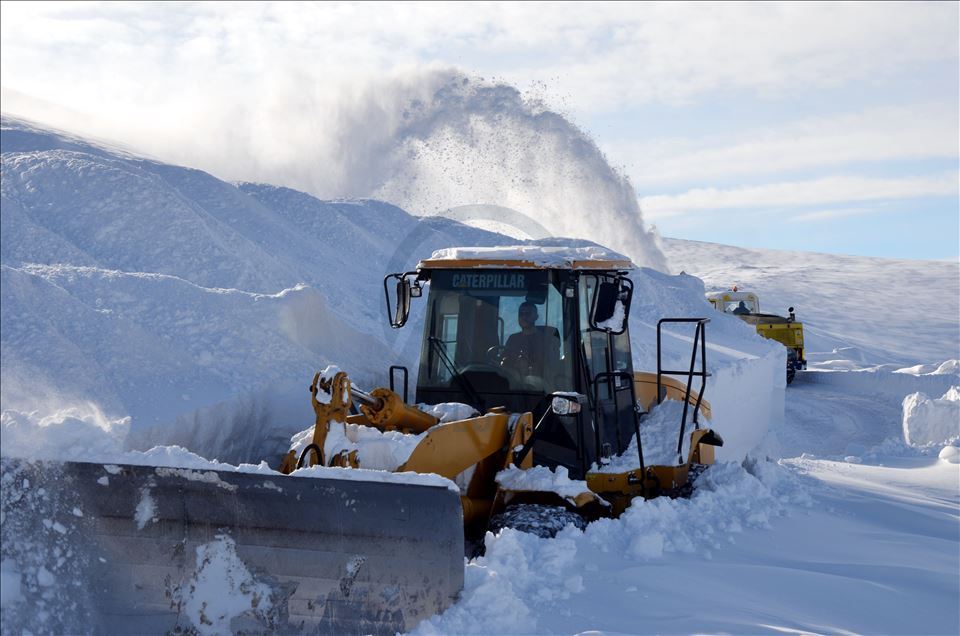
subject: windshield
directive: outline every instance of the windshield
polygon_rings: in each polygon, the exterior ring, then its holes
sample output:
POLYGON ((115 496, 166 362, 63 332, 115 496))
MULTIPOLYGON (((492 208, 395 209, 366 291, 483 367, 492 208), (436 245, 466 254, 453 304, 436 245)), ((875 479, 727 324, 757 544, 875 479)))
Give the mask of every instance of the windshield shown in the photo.
POLYGON ((461 389, 484 394, 521 391, 543 393, 573 389, 573 326, 565 317, 574 307, 564 311, 565 299, 561 288, 569 276, 566 272, 526 270, 440 270, 431 273, 429 305, 418 385, 422 387, 461 389), (470 386, 465 389, 463 377, 470 386))
POLYGON ((757 306, 755 301, 747 299, 748 300, 730 301, 725 302, 725 313, 743 314, 752 313, 757 313, 757 306))

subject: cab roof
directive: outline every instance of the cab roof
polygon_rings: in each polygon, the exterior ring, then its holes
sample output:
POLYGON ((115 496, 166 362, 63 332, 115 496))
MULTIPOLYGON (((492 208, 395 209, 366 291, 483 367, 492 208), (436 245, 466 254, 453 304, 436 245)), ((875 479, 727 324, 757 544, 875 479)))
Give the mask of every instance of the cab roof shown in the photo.
POLYGON ((582 270, 628 270, 635 269, 635 265, 626 256, 598 246, 577 247, 557 246, 521 245, 517 246, 482 247, 454 247, 434 251, 430 258, 418 263, 417 269, 559 269, 582 270))

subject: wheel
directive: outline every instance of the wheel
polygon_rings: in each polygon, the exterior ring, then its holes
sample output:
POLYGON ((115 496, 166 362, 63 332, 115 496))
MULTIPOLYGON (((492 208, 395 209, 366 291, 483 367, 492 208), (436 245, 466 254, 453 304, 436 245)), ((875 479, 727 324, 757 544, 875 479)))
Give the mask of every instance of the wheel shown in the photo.
POLYGON ((540 504, 519 504, 508 507, 501 513, 493 517, 489 527, 490 531, 497 532, 504 528, 511 528, 521 532, 532 534, 542 538, 552 538, 570 523, 582 531, 587 525, 586 520, 578 514, 561 506, 552 506, 540 504))
POLYGON ((708 465, 700 464, 692 464, 689 469, 686 483, 678 489, 677 494, 678 497, 687 498, 691 497, 696 487, 696 481, 709 467, 708 465))
POLYGON ((786 381, 787 385, 791 384, 795 377, 796 373, 796 363, 798 359, 797 353, 793 349, 788 349, 786 372, 786 381))

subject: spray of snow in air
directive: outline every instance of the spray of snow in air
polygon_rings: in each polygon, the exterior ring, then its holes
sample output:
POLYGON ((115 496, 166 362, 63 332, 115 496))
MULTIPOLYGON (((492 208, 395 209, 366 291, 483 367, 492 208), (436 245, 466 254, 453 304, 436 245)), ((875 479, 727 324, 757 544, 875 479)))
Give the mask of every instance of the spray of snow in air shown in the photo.
MULTIPOLYGON (((581 130, 537 99, 528 99, 513 86, 469 77, 452 69, 387 76, 340 92, 338 97, 298 94, 296 99, 254 103, 247 107, 265 129, 250 138, 227 135, 221 153, 201 166, 227 178, 242 178, 286 185, 322 197, 374 198, 390 202, 416 215, 432 215, 463 206, 487 204, 518 211, 556 235, 589 239, 628 255, 639 264, 666 271, 666 261, 653 234, 645 229, 636 193, 627 178, 612 168, 595 143, 581 130)), ((189 159, 197 166, 197 154, 189 159)))
POLYGON ((508 207, 530 216, 554 234, 590 239, 625 253, 642 265, 666 271, 666 261, 652 234, 645 230, 635 192, 626 178, 612 169, 594 142, 562 116, 545 108, 541 103, 528 101, 512 86, 475 81, 462 76, 441 74, 432 79, 436 88, 426 100, 413 102, 403 113, 401 125, 396 129, 383 181, 371 194, 415 213, 434 214, 462 205, 490 203, 508 207))

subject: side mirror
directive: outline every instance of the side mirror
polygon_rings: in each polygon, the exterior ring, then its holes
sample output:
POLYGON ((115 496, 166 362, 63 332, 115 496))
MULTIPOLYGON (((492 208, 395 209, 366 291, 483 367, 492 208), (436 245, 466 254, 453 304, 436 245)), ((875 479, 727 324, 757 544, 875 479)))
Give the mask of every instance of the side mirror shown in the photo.
POLYGON ((581 401, 585 396, 574 393, 552 393, 551 411, 557 415, 562 416, 567 416, 574 415, 580 412, 582 408, 581 401))
POLYGON ((590 327, 615 335, 625 333, 633 289, 632 281, 626 277, 620 276, 613 281, 606 280, 599 283, 594 294, 590 316, 590 327))
POLYGON ((411 301, 411 297, 421 295, 422 289, 417 285, 417 293, 414 293, 409 277, 410 273, 403 274, 395 273, 386 276, 384 280, 384 288, 389 322, 393 328, 400 328, 404 326, 409 316, 411 301), (395 294, 391 296, 389 283, 390 279, 396 279, 395 294))

